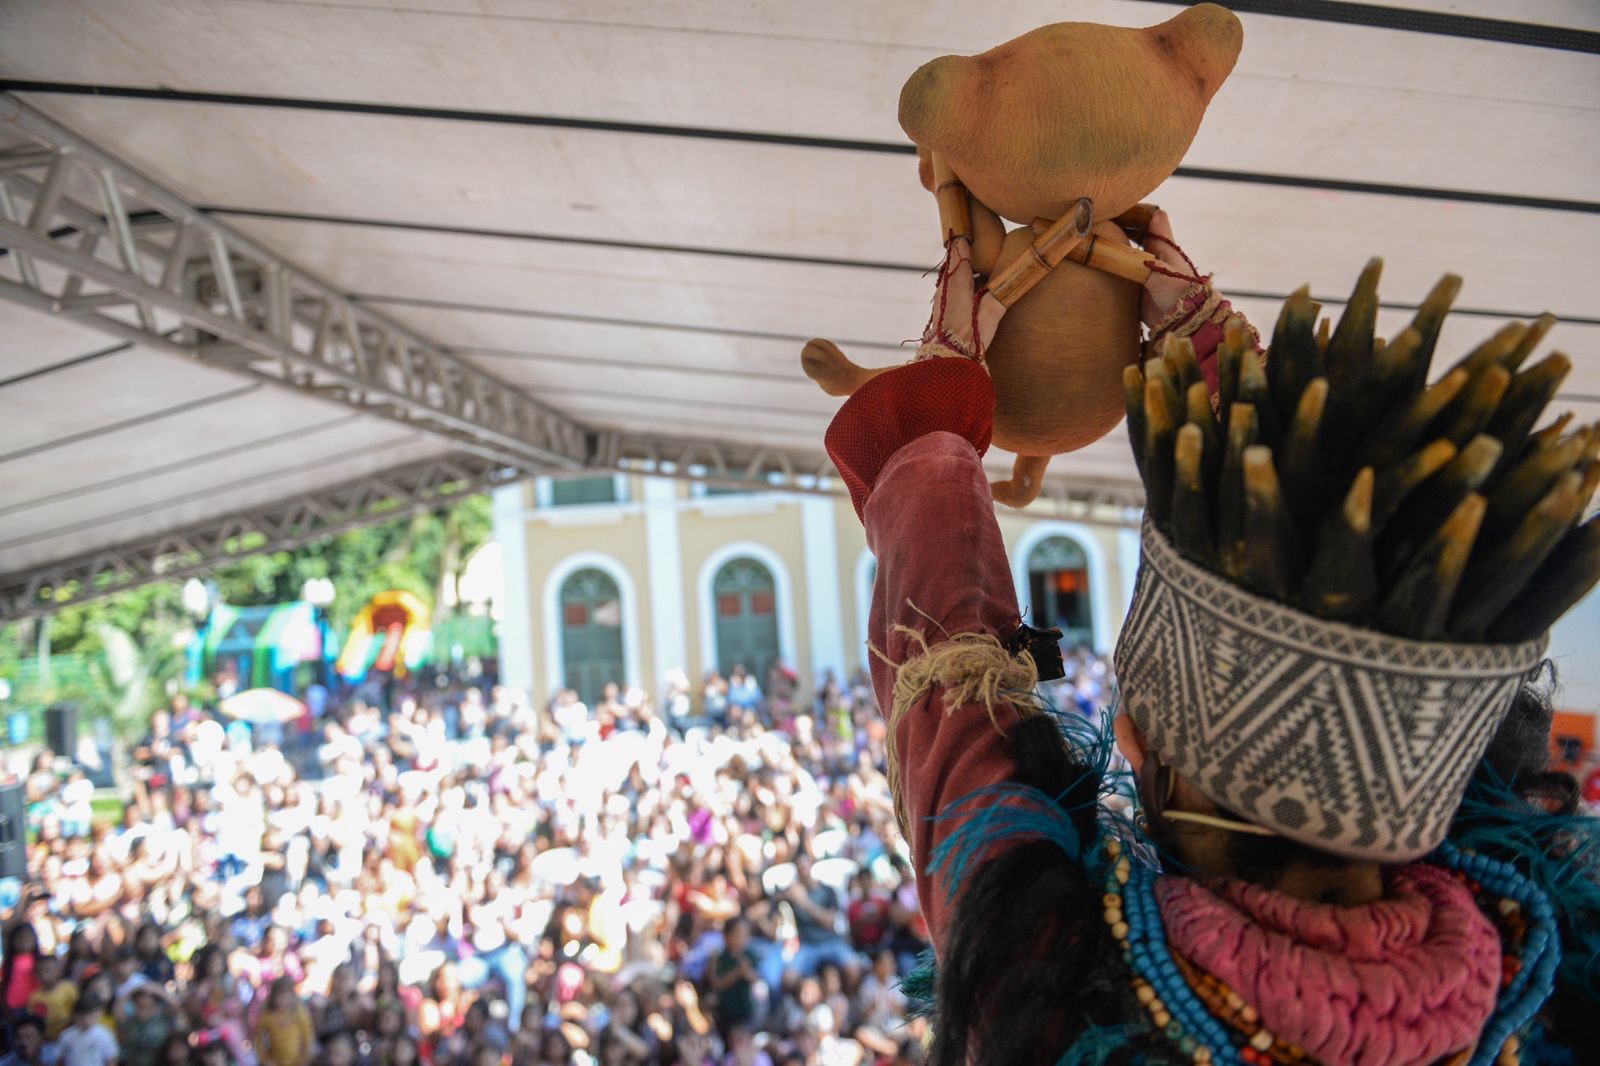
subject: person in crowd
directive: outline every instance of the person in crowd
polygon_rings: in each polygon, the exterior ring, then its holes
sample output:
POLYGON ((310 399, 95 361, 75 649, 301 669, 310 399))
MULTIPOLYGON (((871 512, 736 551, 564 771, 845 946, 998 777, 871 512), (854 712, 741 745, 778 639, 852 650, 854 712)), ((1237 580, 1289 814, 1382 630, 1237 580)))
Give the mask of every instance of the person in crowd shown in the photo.
POLYGON ((17 921, 5 930, 3 960, 0 960, 0 999, 10 1018, 25 1011, 31 998, 40 989, 39 961, 42 955, 36 930, 29 921, 17 921))
POLYGON ((708 977, 708 988, 715 993, 717 1023, 725 1041, 732 1029, 749 1027, 756 1017, 756 988, 759 980, 754 953, 749 948, 750 930, 749 923, 736 917, 725 925, 723 948, 715 955, 708 977))
POLYGON ((116 1039, 111 1030, 103 1024, 104 1004, 95 997, 83 996, 74 1009, 73 1023, 61 1036, 56 1044, 61 1066, 112 1066, 118 1061, 119 1049, 116 1039))
POLYGON ((115 1006, 118 1042, 124 1066, 160 1066, 162 1051, 174 1031, 177 1021, 169 995, 163 985, 140 974, 134 974, 134 985, 115 1006))
POLYGON ((28 1001, 26 1013, 42 1020, 45 1038, 54 1042, 70 1023, 80 993, 78 986, 67 978, 64 958, 56 955, 42 955, 37 962, 38 986, 28 1001))
POLYGON ((37 1015, 27 1014, 18 1019, 12 1026, 12 1048, 0 1057, 0 1066, 53 1066, 59 1059, 59 1048, 53 1040, 47 1039, 43 1023, 37 1015))
POLYGON ((801 851, 796 858, 796 878, 783 894, 783 900, 792 907, 800 945, 790 965, 803 977, 812 977, 825 965, 834 965, 847 972, 853 984, 859 973, 859 959, 849 942, 841 933, 844 923, 841 901, 836 890, 830 885, 817 881, 814 876, 814 858, 807 852, 801 851))
POLYGON ((256 1052, 263 1066, 309 1066, 315 1050, 313 1026, 309 1010, 297 998, 293 979, 282 976, 275 979, 267 989, 265 1004, 255 1024, 253 1035, 256 1052))

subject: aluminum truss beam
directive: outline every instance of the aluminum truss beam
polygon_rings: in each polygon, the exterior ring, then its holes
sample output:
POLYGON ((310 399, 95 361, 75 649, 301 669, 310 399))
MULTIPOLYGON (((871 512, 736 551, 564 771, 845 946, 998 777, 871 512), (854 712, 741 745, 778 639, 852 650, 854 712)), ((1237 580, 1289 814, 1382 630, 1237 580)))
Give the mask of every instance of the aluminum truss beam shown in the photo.
POLYGON ((12 96, 0 94, 0 125, 27 138, 27 143, 0 154, 0 250, 0 298, 55 313, 126 340, 298 390, 447 439, 455 445, 528 470, 583 467, 588 459, 588 440, 579 426, 506 382, 445 352, 379 312, 350 300, 329 285, 197 210, 171 192, 12 96))
MULTIPOLYGON (((526 475, 520 467, 469 452, 407 465, 175 531, 155 535, 9 575, 0 575, 0 623, 31 617, 160 580, 181 580, 259 553, 289 550, 361 527, 444 506, 460 496, 514 482, 526 475)), ((845 491, 830 461, 820 454, 714 442, 604 433, 593 436, 593 470, 671 477, 732 488, 839 496, 845 491)), ((1136 487, 1114 482, 1092 484, 1047 482, 1040 499, 1062 513, 1121 525, 1135 522, 1143 500, 1136 487)))
POLYGON ((447 505, 454 499, 523 478, 519 469, 469 452, 397 467, 377 474, 300 495, 181 531, 158 535, 17 574, 0 576, 0 622, 30 617, 156 581, 177 580, 201 574, 253 554, 289 550, 360 527, 447 505))
MULTIPOLYGON (((823 453, 719 442, 606 432, 595 435, 591 459, 592 466, 624 472, 676 477, 734 488, 839 495, 845 491, 832 463, 823 453)), ((1137 523, 1137 518, 1128 514, 1145 506, 1141 485, 1113 480, 1046 478, 1039 498, 1067 511, 1121 524, 1137 523)))

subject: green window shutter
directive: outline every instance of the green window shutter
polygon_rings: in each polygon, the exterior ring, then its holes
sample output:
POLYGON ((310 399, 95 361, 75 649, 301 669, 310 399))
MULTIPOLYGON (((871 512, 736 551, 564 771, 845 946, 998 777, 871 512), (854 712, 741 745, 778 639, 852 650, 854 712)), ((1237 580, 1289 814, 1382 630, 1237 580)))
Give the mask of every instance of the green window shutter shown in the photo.
POLYGON ((780 655, 777 593, 771 570, 753 558, 741 557, 729 561, 717 573, 713 581, 713 609, 715 621, 717 670, 726 677, 736 665, 741 665, 764 686, 768 669, 780 655))
POLYGON ((577 691, 584 702, 593 707, 607 683, 616 682, 624 686, 638 680, 626 677, 622 624, 622 607, 618 585, 607 573, 594 568, 585 568, 575 572, 563 582, 560 592, 563 686, 577 691))
POLYGON ((600 476, 558 479, 551 483, 551 500, 553 506, 618 502, 615 477, 609 475, 600 476))

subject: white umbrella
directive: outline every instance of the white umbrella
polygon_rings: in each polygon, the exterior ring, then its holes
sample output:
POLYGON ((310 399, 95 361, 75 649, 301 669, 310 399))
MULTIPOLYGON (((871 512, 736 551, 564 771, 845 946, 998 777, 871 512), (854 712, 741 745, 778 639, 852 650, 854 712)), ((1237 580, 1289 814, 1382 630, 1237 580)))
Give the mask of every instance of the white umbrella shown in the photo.
POLYGON ((272 688, 256 688, 239 692, 220 701, 218 709, 224 716, 254 724, 283 724, 297 720, 307 713, 307 707, 303 702, 288 694, 272 688))

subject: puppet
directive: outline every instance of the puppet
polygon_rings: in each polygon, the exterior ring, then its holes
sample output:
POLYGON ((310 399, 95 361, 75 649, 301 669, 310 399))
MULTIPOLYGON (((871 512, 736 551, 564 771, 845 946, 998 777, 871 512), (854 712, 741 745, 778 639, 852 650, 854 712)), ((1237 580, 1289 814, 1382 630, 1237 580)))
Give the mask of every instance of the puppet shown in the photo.
MULTIPOLYGON (((922 184, 939 193, 944 237, 970 234, 973 268, 1010 309, 984 355, 996 388, 994 443, 1018 455, 1012 479, 992 486, 995 499, 1020 508, 1036 497, 1049 456, 1081 448, 1111 431, 1122 417, 1122 395, 1115 385, 1119 371, 1139 359, 1139 303, 1145 256, 1133 250, 1119 220, 1137 235, 1146 216, 1138 203, 1176 169, 1217 89, 1231 71, 1243 41, 1239 21, 1223 7, 1202 3, 1157 26, 1134 30, 1082 22, 1044 26, 978 56, 942 56, 914 72, 901 91, 900 125, 918 146, 922 184), (1001 217, 1022 224, 1008 234, 1001 217)), ((804 371, 831 395, 849 395, 882 370, 858 367, 832 342, 816 338, 801 353, 804 371)))

